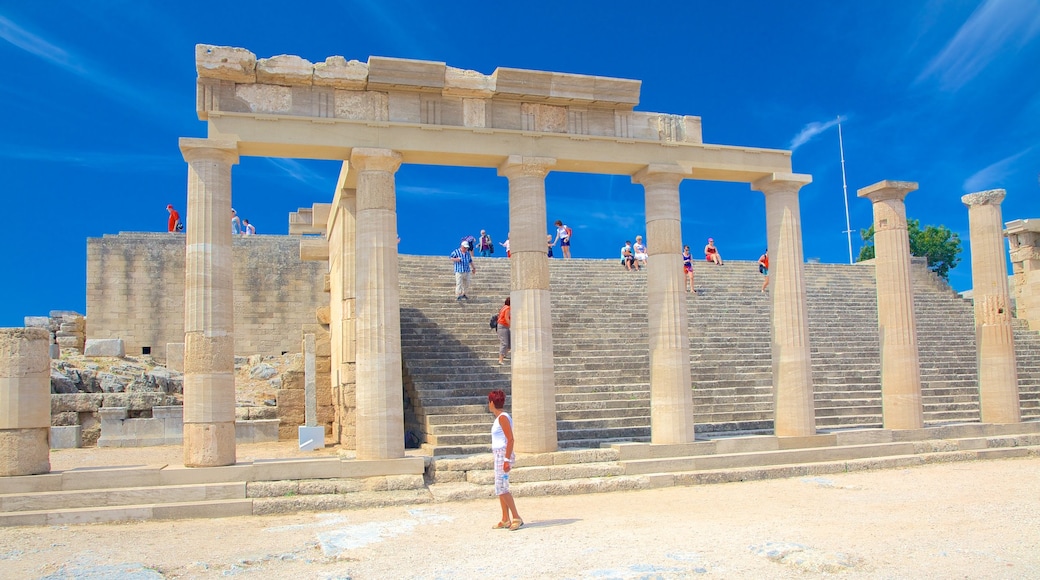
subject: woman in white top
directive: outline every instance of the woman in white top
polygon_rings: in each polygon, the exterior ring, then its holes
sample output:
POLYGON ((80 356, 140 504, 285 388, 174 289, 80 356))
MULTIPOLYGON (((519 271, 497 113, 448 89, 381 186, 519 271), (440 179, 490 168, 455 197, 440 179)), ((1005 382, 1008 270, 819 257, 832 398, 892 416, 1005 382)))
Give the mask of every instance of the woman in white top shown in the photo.
POLYGON ((636 268, 637 270, 641 267, 646 267, 648 258, 646 245, 644 245, 642 236, 637 235, 635 239, 636 240, 633 249, 636 268))
POLYGON ((496 390, 488 393, 489 409, 495 417, 491 430, 492 442, 492 451, 494 458, 495 482, 495 492, 499 499, 502 511, 502 518, 492 529, 507 529, 515 531, 524 525, 518 513, 514 499, 509 490, 508 474, 511 470, 512 464, 515 459, 513 452, 514 442, 511 417, 503 411, 505 400, 505 393, 501 390, 496 390))

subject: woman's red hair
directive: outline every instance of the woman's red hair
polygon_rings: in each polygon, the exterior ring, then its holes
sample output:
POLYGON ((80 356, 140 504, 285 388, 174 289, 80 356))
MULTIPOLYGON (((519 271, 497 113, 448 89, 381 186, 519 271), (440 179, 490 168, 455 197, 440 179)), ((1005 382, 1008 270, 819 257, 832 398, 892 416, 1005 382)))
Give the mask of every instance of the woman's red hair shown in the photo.
POLYGON ((504 406, 506 396, 503 390, 494 390, 489 393, 488 397, 488 401, 492 403, 497 409, 502 409, 504 406))

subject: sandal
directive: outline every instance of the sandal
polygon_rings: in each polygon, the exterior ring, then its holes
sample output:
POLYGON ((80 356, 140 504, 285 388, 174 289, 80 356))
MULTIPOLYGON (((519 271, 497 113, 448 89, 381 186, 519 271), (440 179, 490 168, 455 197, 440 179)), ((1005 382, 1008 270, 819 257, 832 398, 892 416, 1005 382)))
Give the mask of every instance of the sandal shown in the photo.
POLYGON ((499 522, 495 525, 494 525, 492 529, 512 529, 512 522, 503 520, 499 522))
POLYGON ((515 531, 522 527, 524 524, 523 520, 518 518, 518 519, 513 521, 509 526, 508 529, 511 531, 515 531))

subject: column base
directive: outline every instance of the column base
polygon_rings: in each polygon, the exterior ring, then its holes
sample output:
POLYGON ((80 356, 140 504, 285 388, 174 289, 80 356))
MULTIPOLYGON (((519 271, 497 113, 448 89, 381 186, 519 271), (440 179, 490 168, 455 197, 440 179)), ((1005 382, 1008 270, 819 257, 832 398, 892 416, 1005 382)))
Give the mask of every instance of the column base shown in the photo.
POLYGON ((183 425, 184 466, 189 467, 213 467, 233 465, 236 463, 236 442, 235 423, 233 421, 218 423, 187 423, 183 425))
POLYGON ((49 454, 49 427, 37 428, 9 429, 0 430, 0 476, 18 476, 42 474, 50 472, 49 454))

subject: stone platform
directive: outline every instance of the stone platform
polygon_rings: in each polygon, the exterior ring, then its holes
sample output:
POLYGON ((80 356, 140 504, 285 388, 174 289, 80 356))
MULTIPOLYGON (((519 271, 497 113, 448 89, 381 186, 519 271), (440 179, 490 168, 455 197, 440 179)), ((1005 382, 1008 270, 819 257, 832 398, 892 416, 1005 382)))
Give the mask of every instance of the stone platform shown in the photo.
MULTIPOLYGON (((351 452, 331 448, 301 453, 292 442, 240 445, 237 465, 224 467, 183 468, 181 447, 67 449, 52 453, 53 472, 46 475, 0 478, 0 525, 50 525, 124 520, 216 517, 433 503, 494 497, 491 453, 451 457, 430 457, 415 453, 404 458, 381 461, 357 461, 351 452)), ((1040 421, 1009 425, 960 424, 901 431, 877 429, 842 430, 801 438, 778 438, 774 436, 713 437, 682 445, 621 443, 599 448, 521 455, 511 476, 514 496, 581 494, 815 475, 874 469, 904 468, 932 463, 1040 456, 1040 421)))

